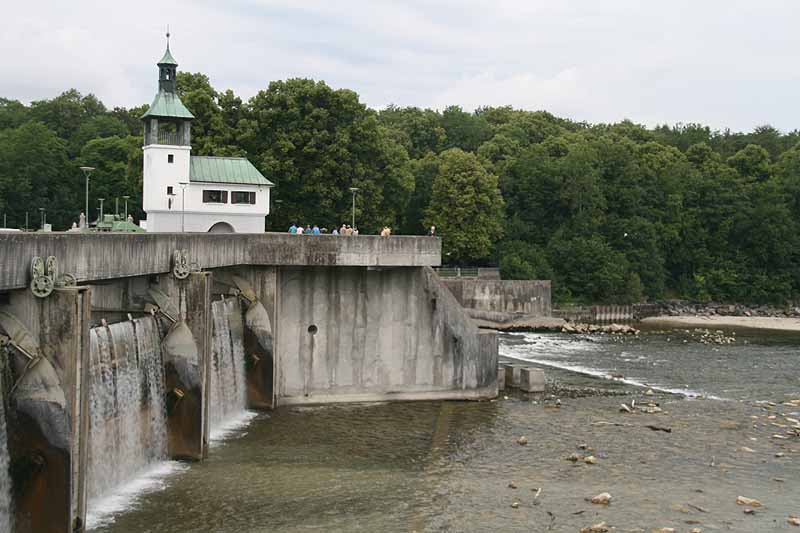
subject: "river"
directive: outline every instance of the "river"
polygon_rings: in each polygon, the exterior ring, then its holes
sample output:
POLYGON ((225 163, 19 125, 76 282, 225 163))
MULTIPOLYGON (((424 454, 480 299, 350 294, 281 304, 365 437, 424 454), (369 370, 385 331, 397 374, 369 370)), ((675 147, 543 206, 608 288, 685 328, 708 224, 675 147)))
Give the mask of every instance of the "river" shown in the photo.
POLYGON ((508 391, 496 401, 391 403, 285 408, 255 416, 247 426, 232 432, 212 449, 209 460, 172 473, 153 489, 132 497, 127 508, 94 527, 94 532, 439 531, 571 531, 603 521, 624 530, 672 527, 681 532, 697 526, 706 531, 781 531, 789 514, 800 515, 800 437, 787 436, 786 418, 798 417, 800 408, 780 403, 800 396, 799 339, 796 335, 738 331, 732 344, 702 344, 698 333, 676 330, 667 332, 646 332, 637 337, 514 334, 502 336, 501 353, 537 361, 559 384, 605 388, 618 395, 565 396, 559 409, 543 404, 542 398, 508 391), (656 400, 664 412, 652 415, 619 413, 619 404, 656 400), (760 499, 764 505, 749 516, 734 502, 739 495, 760 499), (595 465, 565 461, 571 453, 584 453, 579 446, 588 447, 599 462, 595 465), (610 506, 594 506, 585 499, 605 490, 614 495, 610 506), (637 384, 645 384, 657 391, 651 398, 637 384), (670 433, 646 429, 652 424, 671 429, 670 433), (526 447, 516 442, 523 434, 530 440, 526 447), (688 397, 659 391, 684 391, 688 397))

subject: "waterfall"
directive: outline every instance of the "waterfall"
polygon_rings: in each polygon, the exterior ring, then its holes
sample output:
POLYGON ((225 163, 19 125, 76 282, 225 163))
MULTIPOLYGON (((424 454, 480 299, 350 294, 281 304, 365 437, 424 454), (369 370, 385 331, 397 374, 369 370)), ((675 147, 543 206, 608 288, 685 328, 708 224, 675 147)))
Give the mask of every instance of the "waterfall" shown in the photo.
POLYGON ((210 395, 210 426, 213 432, 218 431, 228 423, 239 418, 246 409, 246 394, 243 325, 242 312, 238 299, 231 298, 212 303, 213 330, 210 395))
POLYGON ((92 328, 90 336, 90 387, 89 391, 90 413, 90 456, 88 472, 88 489, 90 500, 103 496, 167 457, 167 440, 164 377, 159 331, 155 318, 147 317, 103 327, 92 328))
POLYGON ((2 375, 0 378, 0 531, 11 531, 12 516, 11 511, 11 483, 9 471, 9 458, 7 444, 7 430, 5 414, 5 406, 2 375))

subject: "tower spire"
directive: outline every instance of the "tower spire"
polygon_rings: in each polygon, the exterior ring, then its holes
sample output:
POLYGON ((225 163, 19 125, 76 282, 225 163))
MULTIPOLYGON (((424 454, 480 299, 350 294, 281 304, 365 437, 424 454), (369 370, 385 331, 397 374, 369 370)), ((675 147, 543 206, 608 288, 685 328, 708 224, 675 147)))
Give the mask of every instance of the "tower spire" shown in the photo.
POLYGON ((170 36, 169 25, 167 25, 166 38, 166 45, 168 51, 169 49, 169 44, 170 36))

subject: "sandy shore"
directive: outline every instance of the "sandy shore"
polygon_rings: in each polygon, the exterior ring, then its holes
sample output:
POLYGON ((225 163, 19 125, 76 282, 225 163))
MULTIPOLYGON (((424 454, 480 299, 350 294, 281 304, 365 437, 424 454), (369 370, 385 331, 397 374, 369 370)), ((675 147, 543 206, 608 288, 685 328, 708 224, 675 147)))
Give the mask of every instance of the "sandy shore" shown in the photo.
POLYGON ((794 318, 754 317, 726 316, 659 316, 642 319, 642 324, 667 327, 696 327, 709 328, 736 327, 773 330, 794 331, 800 331, 800 319, 794 318))

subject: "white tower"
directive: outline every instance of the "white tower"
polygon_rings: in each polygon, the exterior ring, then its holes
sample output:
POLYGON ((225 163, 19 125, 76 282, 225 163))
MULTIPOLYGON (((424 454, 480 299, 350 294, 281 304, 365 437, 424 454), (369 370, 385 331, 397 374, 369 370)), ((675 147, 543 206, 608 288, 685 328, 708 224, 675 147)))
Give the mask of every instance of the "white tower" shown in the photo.
POLYGON ((181 101, 176 92, 177 63, 169 51, 169 34, 167 34, 167 48, 161 60, 157 63, 159 70, 159 91, 149 109, 141 118, 144 123, 143 209, 147 214, 147 231, 152 232, 178 232, 182 230, 182 215, 183 189, 190 180, 190 156, 191 148, 190 125, 194 117, 181 101))

